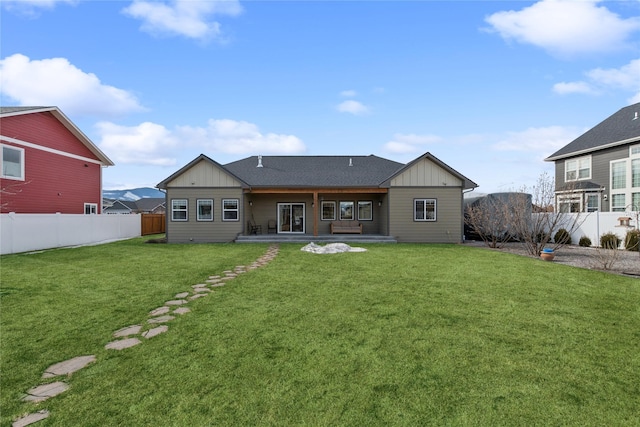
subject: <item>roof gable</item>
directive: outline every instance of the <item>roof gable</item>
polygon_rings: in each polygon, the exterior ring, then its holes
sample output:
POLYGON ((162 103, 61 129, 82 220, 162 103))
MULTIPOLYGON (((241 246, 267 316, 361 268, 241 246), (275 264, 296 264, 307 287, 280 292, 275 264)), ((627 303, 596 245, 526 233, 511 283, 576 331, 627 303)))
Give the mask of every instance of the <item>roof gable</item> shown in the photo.
POLYGON ((200 154, 199 156, 179 170, 158 184, 156 188, 165 189, 169 187, 208 187, 212 186, 223 187, 247 187, 246 183, 224 167, 204 154, 200 154))
POLYGON ((253 187, 377 187, 391 174, 401 168, 403 164, 372 155, 367 156, 259 156, 252 156, 223 166, 253 187))
POLYGON ((115 165, 75 124, 57 107, 52 106, 50 107, 0 107, 0 118, 39 113, 50 113, 101 162, 105 166, 111 166, 115 165))
POLYGON ((406 165, 387 179, 386 183, 390 186, 458 186, 464 189, 469 189, 479 187, 476 183, 461 174, 428 152, 406 165))
POLYGON ((580 136, 544 160, 551 161, 587 153, 636 141, 640 141, 640 102, 623 108, 580 136))

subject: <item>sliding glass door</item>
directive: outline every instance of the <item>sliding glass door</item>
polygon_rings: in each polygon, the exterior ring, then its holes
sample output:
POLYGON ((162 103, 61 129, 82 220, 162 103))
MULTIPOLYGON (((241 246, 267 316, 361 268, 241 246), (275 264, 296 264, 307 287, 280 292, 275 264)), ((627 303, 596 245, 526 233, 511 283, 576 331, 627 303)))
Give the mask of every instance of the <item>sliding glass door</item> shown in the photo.
POLYGON ((305 203, 278 203, 278 233, 305 233, 305 203))

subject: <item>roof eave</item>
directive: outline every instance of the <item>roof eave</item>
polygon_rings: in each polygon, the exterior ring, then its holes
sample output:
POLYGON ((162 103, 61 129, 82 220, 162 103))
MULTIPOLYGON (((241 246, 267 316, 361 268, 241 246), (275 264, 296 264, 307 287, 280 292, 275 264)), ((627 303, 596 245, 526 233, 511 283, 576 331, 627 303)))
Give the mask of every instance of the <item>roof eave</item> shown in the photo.
POLYGON ((543 160, 546 161, 554 161, 577 156, 587 154, 606 149, 628 144, 635 142, 640 142, 640 135, 638 136, 619 141, 617 141, 588 149, 574 151, 572 152, 554 156, 554 155, 548 157, 543 160))

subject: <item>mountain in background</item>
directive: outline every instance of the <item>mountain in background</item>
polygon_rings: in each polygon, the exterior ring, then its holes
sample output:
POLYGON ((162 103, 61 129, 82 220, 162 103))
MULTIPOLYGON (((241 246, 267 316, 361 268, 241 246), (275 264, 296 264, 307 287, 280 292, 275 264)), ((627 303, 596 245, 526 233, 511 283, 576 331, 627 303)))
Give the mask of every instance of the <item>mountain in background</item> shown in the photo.
POLYGON ((118 200, 131 201, 136 201, 145 198, 164 198, 166 193, 153 188, 146 187, 144 188, 140 188, 120 190, 103 190, 103 198, 118 200))

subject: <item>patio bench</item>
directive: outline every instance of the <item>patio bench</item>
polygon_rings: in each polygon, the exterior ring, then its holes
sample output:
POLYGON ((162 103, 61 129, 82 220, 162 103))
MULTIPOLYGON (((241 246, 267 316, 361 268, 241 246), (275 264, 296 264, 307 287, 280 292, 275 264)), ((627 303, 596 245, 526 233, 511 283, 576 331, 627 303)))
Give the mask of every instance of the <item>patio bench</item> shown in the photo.
POLYGON ((355 234, 362 234, 362 224, 355 221, 333 221, 330 225, 331 234, 348 234, 346 233, 355 234))

